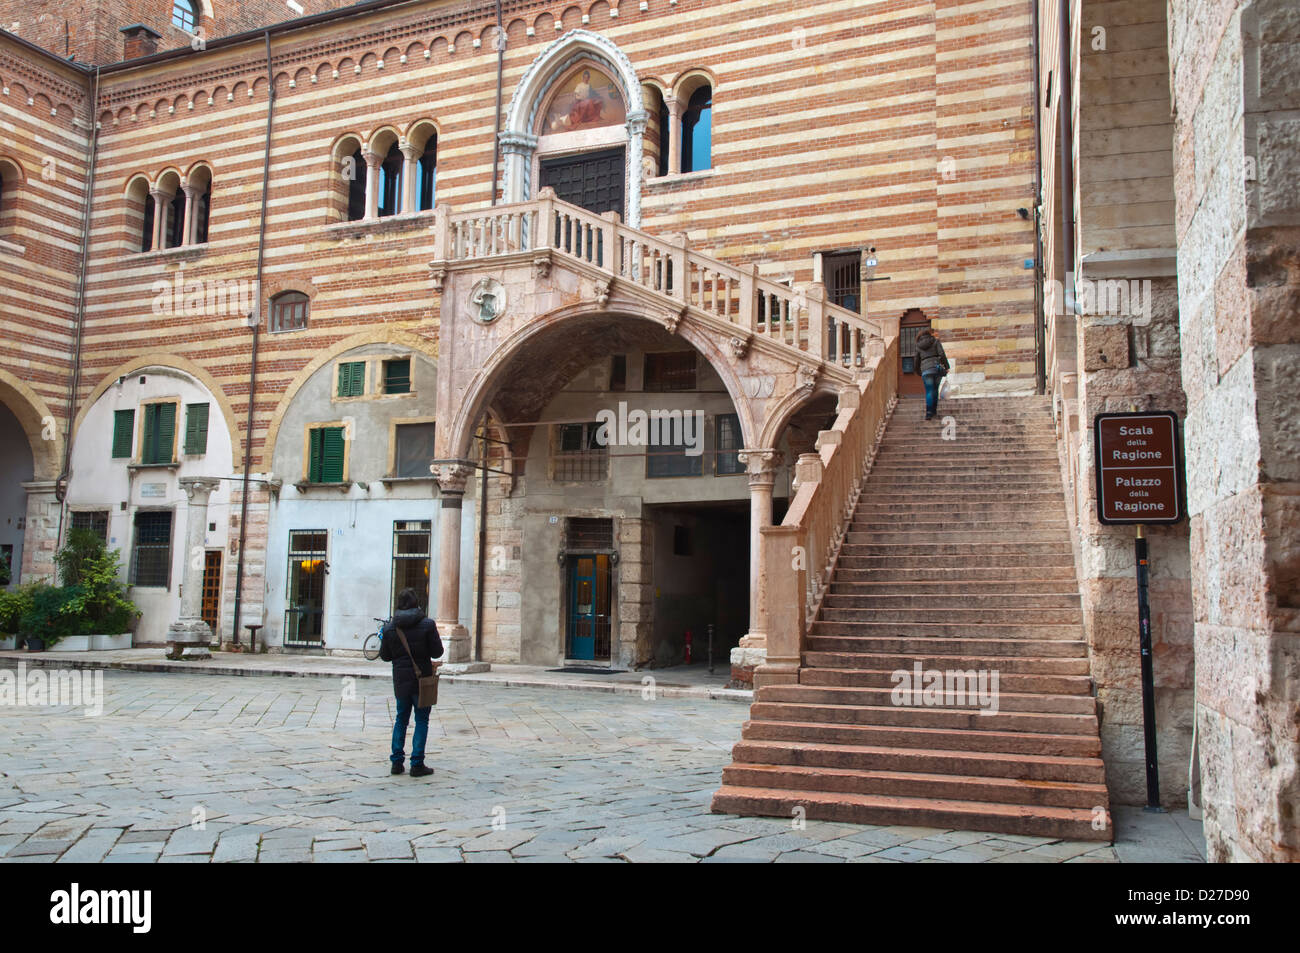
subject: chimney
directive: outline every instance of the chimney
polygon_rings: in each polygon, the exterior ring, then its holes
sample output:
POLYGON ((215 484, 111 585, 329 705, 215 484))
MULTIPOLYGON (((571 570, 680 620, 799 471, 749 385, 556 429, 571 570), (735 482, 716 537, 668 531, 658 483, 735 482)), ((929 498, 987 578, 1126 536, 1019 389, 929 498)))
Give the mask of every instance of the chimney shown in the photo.
POLYGON ((162 36, 159 32, 141 23, 137 23, 121 28, 120 32, 124 35, 124 60, 130 60, 151 55, 157 51, 158 41, 162 36))

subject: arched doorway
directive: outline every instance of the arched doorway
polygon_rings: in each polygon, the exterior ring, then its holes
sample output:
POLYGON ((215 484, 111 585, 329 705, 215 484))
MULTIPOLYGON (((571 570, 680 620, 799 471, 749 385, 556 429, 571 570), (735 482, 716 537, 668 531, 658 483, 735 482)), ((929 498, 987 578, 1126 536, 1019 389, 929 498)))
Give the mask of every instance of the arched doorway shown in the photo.
POLYGON ((931 327, 931 321, 920 308, 912 308, 905 311, 900 320, 899 361, 898 389, 900 397, 924 397, 924 383, 916 366, 916 337, 922 329, 931 327))

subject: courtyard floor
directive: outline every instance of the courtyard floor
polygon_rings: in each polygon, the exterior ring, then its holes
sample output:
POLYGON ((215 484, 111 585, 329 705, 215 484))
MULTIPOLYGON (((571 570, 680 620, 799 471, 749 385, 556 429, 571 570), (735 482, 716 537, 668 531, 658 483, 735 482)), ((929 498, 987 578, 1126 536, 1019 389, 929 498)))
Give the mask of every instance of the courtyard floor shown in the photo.
POLYGON ((1183 814, 1149 814, 1117 807, 1115 845, 926 828, 868 826, 709 814, 709 804, 749 706, 716 698, 593 692, 448 681, 430 723, 429 762, 437 774, 423 779, 389 775, 387 757, 393 707, 390 681, 347 677, 260 677, 110 670, 103 672, 104 712, 90 716, 80 709, 0 705, 0 860, 11 862, 407 861, 528 862, 1033 862, 1202 861, 1205 849, 1198 824, 1183 814))

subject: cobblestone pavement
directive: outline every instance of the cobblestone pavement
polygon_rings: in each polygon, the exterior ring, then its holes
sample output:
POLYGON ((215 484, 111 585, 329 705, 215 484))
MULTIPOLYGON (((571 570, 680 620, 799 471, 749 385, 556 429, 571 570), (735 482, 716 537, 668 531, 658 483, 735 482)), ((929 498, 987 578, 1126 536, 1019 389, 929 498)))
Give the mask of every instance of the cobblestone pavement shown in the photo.
MULTIPOLYGON (((905 827, 870 827, 810 821, 800 830, 792 820, 711 815, 707 808, 748 708, 728 701, 673 699, 461 684, 445 685, 430 724, 429 759, 437 774, 422 780, 388 774, 387 754, 393 708, 390 685, 380 680, 243 677, 103 672, 104 714, 89 717, 80 709, 0 705, 0 859, 10 862, 409 861, 491 862, 746 861, 771 862, 1104 862, 1125 859, 1124 848, 1029 837, 905 827)), ((1152 840, 1139 828, 1129 833, 1144 859, 1199 860, 1197 849, 1172 821, 1152 840)))

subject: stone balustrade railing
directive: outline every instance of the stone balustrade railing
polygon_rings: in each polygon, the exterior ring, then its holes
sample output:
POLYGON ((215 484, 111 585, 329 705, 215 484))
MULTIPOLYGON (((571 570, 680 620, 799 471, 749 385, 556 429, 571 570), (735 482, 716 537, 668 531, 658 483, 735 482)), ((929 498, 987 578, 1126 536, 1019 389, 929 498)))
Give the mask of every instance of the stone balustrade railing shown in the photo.
POLYGON ((678 301, 752 335, 800 350, 815 358, 858 370, 865 368, 870 342, 884 337, 882 324, 825 301, 825 287, 818 282, 799 289, 759 277, 756 265, 733 266, 691 249, 683 234, 668 242, 622 224, 616 213, 595 214, 555 198, 551 189, 543 189, 536 200, 458 213, 446 205, 437 205, 435 217, 435 259, 444 262, 461 262, 546 249, 576 259, 619 278, 678 301))
POLYGON ((782 524, 762 528, 758 578, 760 590, 755 609, 760 618, 751 623, 751 630, 766 633, 767 660, 754 671, 755 688, 768 684, 797 682, 807 633, 829 581, 838 552, 891 408, 897 398, 899 337, 895 326, 884 340, 872 339, 866 357, 869 373, 842 390, 836 419, 831 429, 819 434, 816 453, 801 455, 796 465, 794 494, 782 524))

